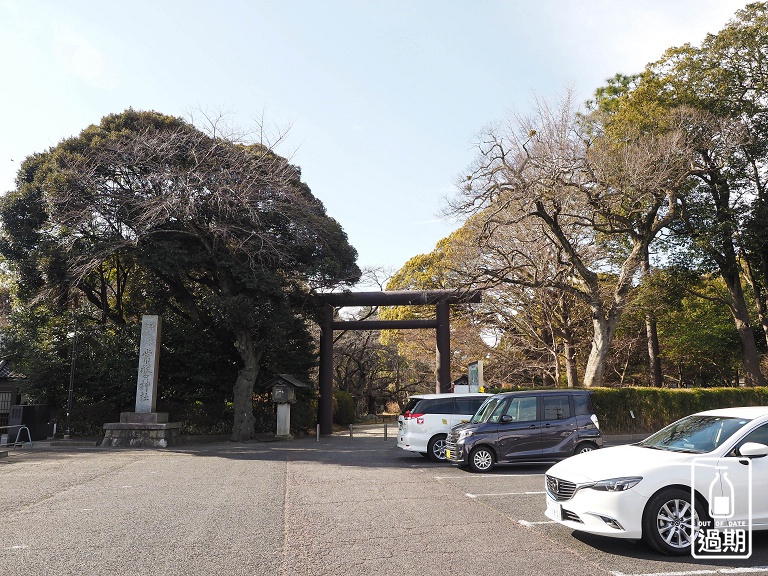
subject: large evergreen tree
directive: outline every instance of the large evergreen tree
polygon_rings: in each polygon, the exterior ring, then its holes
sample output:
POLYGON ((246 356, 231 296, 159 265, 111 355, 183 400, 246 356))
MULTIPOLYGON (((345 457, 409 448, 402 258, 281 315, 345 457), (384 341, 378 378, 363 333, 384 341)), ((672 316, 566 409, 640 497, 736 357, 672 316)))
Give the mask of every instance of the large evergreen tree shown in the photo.
POLYGON ((110 116, 46 152, 29 157, 22 165, 15 190, 4 198, 0 207, 3 235, 0 249, 20 278, 19 296, 27 302, 48 302, 61 309, 79 293, 100 312, 102 321, 121 324, 135 321, 160 303, 235 351, 241 365, 232 393, 234 407, 233 440, 246 440, 253 436, 252 394, 265 349, 283 342, 287 354, 306 340, 306 320, 300 309, 308 290, 355 282, 360 275, 355 254, 339 224, 327 215, 323 206, 301 179, 300 170, 262 144, 245 144, 204 132, 180 119, 151 112, 128 111, 110 116))
POLYGON ((668 50, 660 60, 649 65, 641 75, 629 79, 620 76, 600 94, 614 126, 633 125, 648 133, 660 132, 660 121, 672 110, 695 110, 704 121, 693 127, 707 138, 700 138, 690 160, 692 167, 688 193, 680 197, 678 209, 680 216, 676 226, 684 245, 706 265, 718 271, 725 283, 729 296, 727 302, 741 342, 744 380, 749 384, 764 385, 765 379, 760 370, 759 351, 755 338, 752 315, 745 292, 744 278, 750 282, 760 321, 768 339, 768 316, 765 300, 768 283, 768 237, 764 219, 768 211, 768 146, 768 102, 765 97, 768 86, 768 3, 760 2, 745 7, 720 33, 708 35, 700 46, 686 45, 668 50))

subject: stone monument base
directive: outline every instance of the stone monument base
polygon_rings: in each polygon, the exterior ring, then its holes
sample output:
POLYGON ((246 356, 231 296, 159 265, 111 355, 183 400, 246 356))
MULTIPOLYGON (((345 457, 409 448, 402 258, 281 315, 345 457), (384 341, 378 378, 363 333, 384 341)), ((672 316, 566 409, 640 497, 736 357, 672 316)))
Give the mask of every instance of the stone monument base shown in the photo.
POLYGON ((123 412, 120 416, 120 423, 104 423, 105 436, 101 443, 101 447, 127 447, 162 448, 180 444, 181 422, 168 422, 168 413, 161 413, 153 412, 149 413, 123 412))

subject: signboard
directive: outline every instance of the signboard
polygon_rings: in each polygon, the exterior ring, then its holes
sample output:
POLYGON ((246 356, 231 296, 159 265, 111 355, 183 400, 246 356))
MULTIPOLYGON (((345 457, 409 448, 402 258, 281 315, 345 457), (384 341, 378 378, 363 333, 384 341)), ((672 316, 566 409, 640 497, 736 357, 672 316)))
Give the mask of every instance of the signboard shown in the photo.
POLYGON ((480 389, 484 387, 483 374, 483 367, 482 360, 474 362, 468 364, 468 370, 469 392, 476 393, 480 391, 480 389))

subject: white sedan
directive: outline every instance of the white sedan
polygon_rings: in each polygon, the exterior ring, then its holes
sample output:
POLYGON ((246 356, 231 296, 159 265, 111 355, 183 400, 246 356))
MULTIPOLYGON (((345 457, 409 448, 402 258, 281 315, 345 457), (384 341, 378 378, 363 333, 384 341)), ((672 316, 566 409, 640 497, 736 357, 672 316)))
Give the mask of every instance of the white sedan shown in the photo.
POLYGON ((701 522, 708 527, 713 519, 724 518, 731 526, 750 521, 753 530, 768 529, 768 432, 768 407, 740 407, 702 412, 683 418, 636 444, 606 448, 571 457, 549 468, 545 477, 547 517, 573 530, 617 538, 642 539, 657 551, 672 555, 688 554, 701 522))

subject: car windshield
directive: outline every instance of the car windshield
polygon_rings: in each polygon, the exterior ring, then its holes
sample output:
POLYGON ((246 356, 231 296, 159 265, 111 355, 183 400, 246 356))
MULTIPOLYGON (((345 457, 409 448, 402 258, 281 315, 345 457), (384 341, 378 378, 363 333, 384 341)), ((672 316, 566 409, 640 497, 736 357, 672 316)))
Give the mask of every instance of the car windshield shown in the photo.
POLYGON ((698 415, 692 415, 673 423, 639 443, 637 445, 649 448, 671 451, 694 453, 705 453, 710 452, 719 446, 747 423, 749 419, 698 415))
POLYGON ((470 420, 470 423, 481 423, 487 421, 494 410, 501 400, 501 398, 495 397, 491 397, 482 404, 478 410, 470 420))

